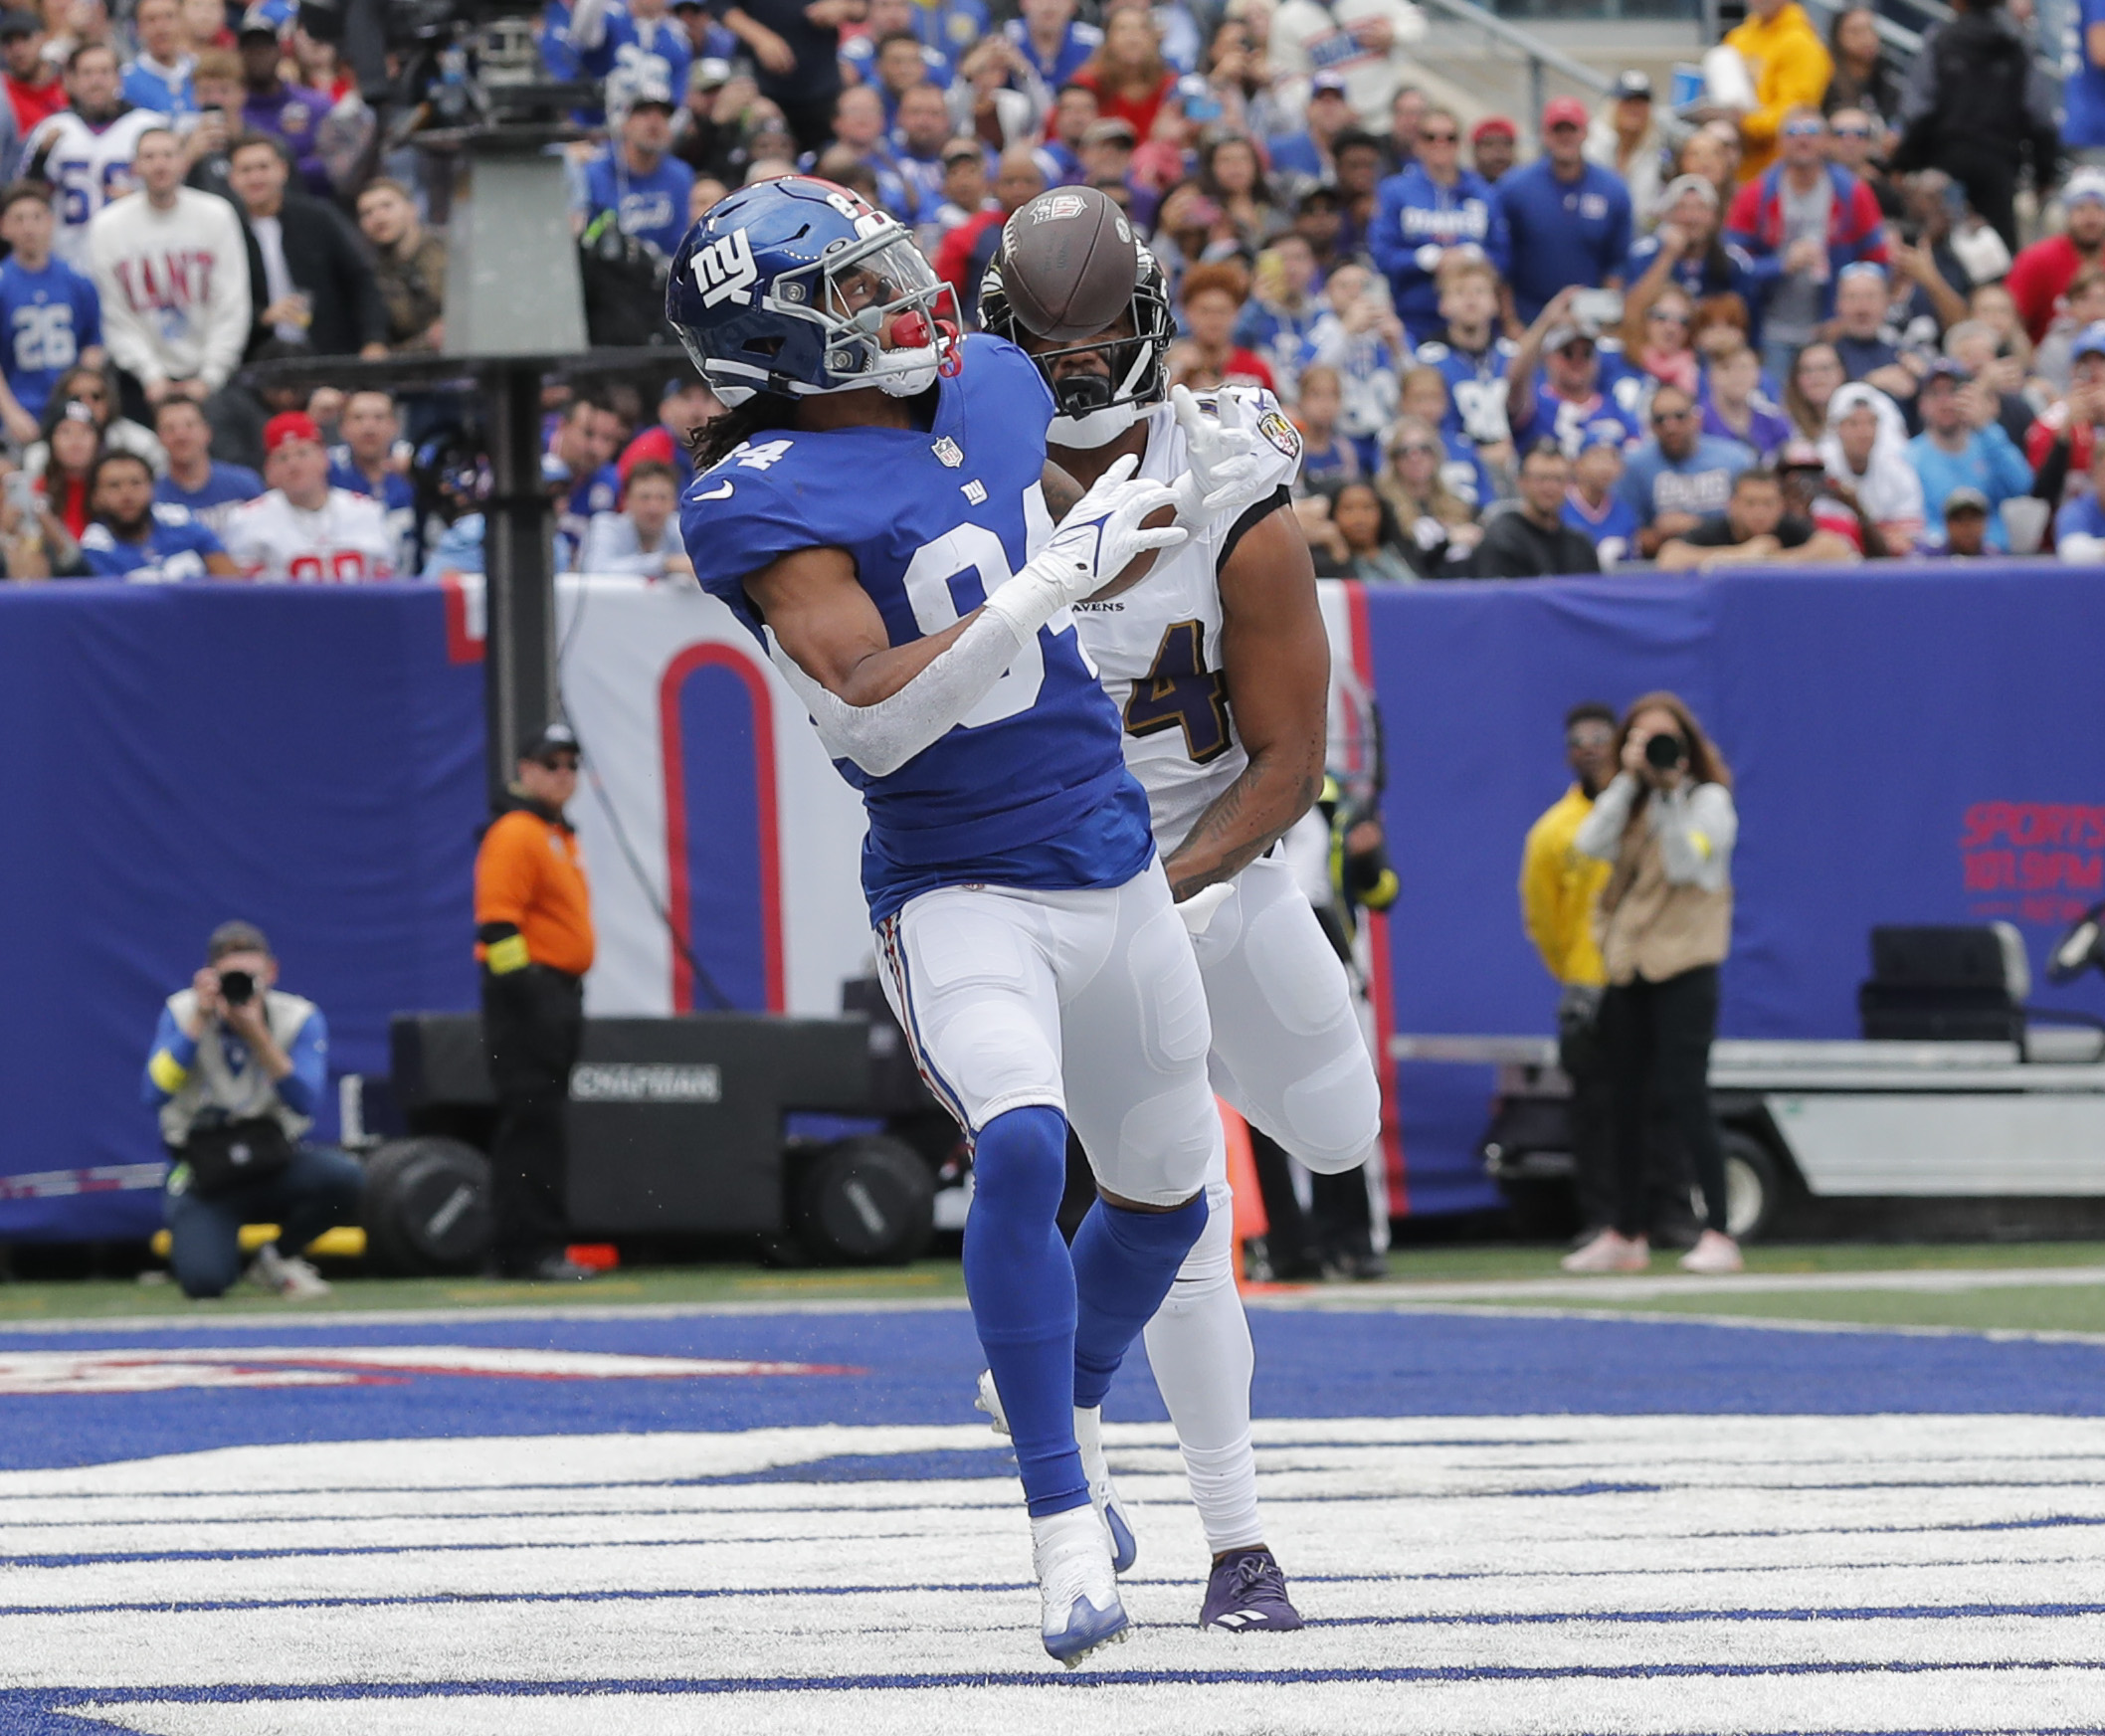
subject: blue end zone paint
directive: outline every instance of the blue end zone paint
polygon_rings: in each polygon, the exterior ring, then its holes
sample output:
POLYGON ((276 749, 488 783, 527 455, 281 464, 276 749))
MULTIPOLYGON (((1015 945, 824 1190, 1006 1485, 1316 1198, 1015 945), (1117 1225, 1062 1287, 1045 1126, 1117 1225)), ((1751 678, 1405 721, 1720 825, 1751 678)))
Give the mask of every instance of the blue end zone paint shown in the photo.
MULTIPOLYGON (((686 834, 686 910, 679 913, 692 946, 720 990, 739 1010, 764 1011, 767 1005, 755 724, 750 693, 736 671, 719 664, 702 664, 685 672, 676 694, 686 834)), ((698 982, 692 988, 692 1005, 704 1009, 714 1004, 698 982)))
MULTIPOLYGON (((470 1315, 442 1324, 334 1326, 294 1321, 270 1329, 0 1335, 0 1350, 176 1349, 183 1345, 328 1346, 449 1343, 694 1357, 784 1359, 855 1367, 848 1375, 580 1381, 415 1376, 370 1386, 0 1398, 0 1469, 85 1464, 226 1446, 335 1440, 749 1429, 816 1425, 980 1424, 972 1403, 982 1356, 964 1310, 878 1314, 706 1316, 597 1321, 480 1321, 470 1315)), ((1261 1310, 1250 1315, 1257 1351, 1254 1409, 1258 1417, 1544 1415, 2004 1413, 2105 1416, 2105 1346, 1870 1332, 1797 1333, 1677 1322, 1261 1310)), ((1141 1357, 1131 1358, 1106 1407, 1114 1421, 1167 1420, 1141 1357)))

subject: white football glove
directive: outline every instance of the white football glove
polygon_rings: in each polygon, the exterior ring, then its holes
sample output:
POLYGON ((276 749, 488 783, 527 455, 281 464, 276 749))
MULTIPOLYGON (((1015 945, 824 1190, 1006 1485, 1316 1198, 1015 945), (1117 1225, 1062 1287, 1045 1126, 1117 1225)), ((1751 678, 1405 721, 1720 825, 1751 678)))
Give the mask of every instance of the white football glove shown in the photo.
POLYGON ((1273 491, 1259 435, 1251 424, 1243 399, 1225 394, 1218 402, 1219 416, 1206 415, 1189 389, 1181 385, 1172 388, 1171 398, 1176 418, 1185 435, 1189 468, 1172 485, 1176 495, 1177 525, 1195 533, 1224 514, 1233 518, 1273 491))
POLYGON ((1168 484, 1130 480, 1140 460, 1129 454, 1114 462, 1060 522, 1053 535, 1041 552, 990 596, 985 607, 1017 628, 1020 643, 1062 609, 1091 596, 1141 554, 1176 546, 1187 540, 1188 530, 1174 525, 1146 529, 1140 521, 1160 508, 1175 504, 1175 494, 1168 484))

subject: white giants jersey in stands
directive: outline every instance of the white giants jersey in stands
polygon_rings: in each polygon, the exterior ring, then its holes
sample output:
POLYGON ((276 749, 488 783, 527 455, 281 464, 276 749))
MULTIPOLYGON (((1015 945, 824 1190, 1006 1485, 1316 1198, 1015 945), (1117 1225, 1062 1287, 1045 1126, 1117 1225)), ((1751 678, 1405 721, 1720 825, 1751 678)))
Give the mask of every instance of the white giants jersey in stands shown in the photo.
MULTIPOLYGON (((1199 816, 1248 765, 1235 730, 1219 652, 1223 617, 1217 574, 1240 522, 1254 522, 1265 510, 1262 502, 1241 518, 1225 514, 1180 546, 1160 556, 1145 578, 1115 597, 1075 605, 1072 613, 1082 644, 1123 720, 1125 761, 1149 799, 1153 834, 1165 855, 1183 842, 1199 816)), ((1242 401, 1260 438, 1260 453, 1273 463, 1278 508, 1299 467, 1303 442, 1271 394, 1257 387, 1232 387, 1197 395, 1203 408, 1231 395, 1242 401)), ((1187 469, 1185 436, 1166 403, 1145 417, 1148 443, 1137 477, 1169 483, 1187 469)))
POLYGON ((37 124, 24 142, 22 159, 27 175, 40 176, 55 189, 55 254, 86 275, 91 273, 87 235, 90 222, 107 204, 134 189, 132 166, 140 133, 171 124, 167 116, 149 109, 130 108, 97 127, 71 109, 57 111, 37 124))
POLYGON ((244 576, 310 582, 356 582, 394 577, 400 542, 381 504, 370 497, 332 486, 322 507, 305 511, 293 505, 281 489, 273 489, 234 510, 223 532, 228 552, 244 576))

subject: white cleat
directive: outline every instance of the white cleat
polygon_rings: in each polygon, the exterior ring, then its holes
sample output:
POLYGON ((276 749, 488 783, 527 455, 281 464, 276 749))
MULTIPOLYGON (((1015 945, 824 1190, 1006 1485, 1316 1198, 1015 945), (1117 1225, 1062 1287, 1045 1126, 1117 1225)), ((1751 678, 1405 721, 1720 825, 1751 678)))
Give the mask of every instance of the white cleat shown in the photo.
POLYGON ((1073 1412, 1076 1439, 1093 1505, 1102 1520, 1111 1545, 1114 1571, 1119 1574, 1129 1573, 1137 1559, 1137 1541, 1111 1479, 1102 1444, 1100 1409, 1077 1409, 1073 1412))
MULTIPOLYGON (((1130 1571, 1137 1559, 1137 1541, 1109 1474, 1102 1445, 1100 1409, 1074 1409, 1075 1433, 1093 1507, 1102 1521, 1111 1545, 1114 1571, 1120 1575, 1130 1571)), ((974 1407, 988 1414, 993 1431, 1006 1438, 1012 1434, 990 1370, 981 1372, 974 1407)))
POLYGON ((1042 1640, 1047 1652, 1071 1670, 1098 1646, 1124 1640, 1130 1624, 1120 1599, 1112 1567, 1107 1534, 1091 1508, 1079 1508, 1032 1521, 1035 1567, 1043 1598, 1042 1640))
POLYGON ((308 1262, 300 1257, 285 1255, 274 1242, 259 1249, 246 1273, 249 1281, 287 1301, 316 1300, 330 1295, 331 1287, 308 1262))

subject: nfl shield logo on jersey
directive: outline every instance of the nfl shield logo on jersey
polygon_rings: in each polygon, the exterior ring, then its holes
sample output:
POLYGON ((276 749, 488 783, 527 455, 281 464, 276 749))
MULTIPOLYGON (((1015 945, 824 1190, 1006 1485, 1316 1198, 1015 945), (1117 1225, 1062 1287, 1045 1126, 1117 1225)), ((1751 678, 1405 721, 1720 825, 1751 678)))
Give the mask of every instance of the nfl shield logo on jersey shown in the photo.
POLYGON ((964 456, 961 449, 952 438, 945 436, 934 442, 931 450, 941 464, 947 468, 956 469, 962 465, 964 456))

